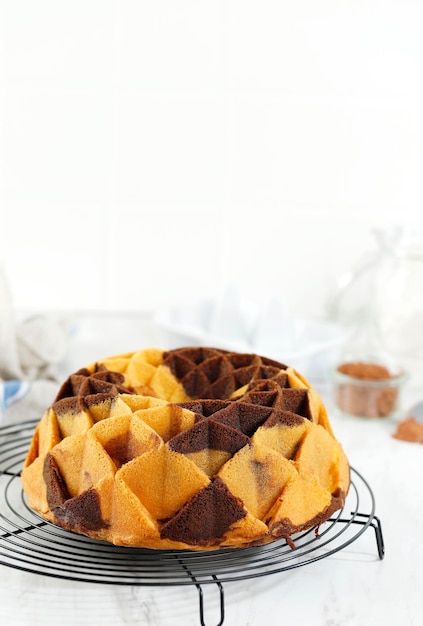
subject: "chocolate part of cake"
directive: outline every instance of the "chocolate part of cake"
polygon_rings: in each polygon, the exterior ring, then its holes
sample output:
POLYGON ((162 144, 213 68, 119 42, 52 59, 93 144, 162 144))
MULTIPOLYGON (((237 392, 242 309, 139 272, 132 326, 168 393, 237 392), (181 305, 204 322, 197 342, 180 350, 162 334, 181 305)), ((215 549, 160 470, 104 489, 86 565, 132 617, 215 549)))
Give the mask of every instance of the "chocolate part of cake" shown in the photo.
POLYGON ((59 390, 54 402, 53 408, 57 414, 64 414, 69 412, 76 413, 87 409, 96 404, 100 404, 109 398, 118 396, 120 393, 133 394, 132 388, 123 386, 124 377, 121 373, 108 370, 105 366, 96 364, 93 372, 87 368, 83 368, 68 377, 59 390))
POLYGON ((282 537, 292 546, 292 534, 323 522, 337 509, 343 506, 350 482, 348 460, 332 432, 326 410, 318 394, 298 372, 287 366, 257 355, 233 353, 215 348, 183 348, 165 352, 152 348, 105 359, 75 372, 63 383, 55 400, 38 424, 22 473, 22 481, 30 507, 62 528, 121 545, 161 549, 214 550, 220 548, 262 545, 282 537), (211 397, 196 397, 205 392, 211 397))
POLYGON ((220 540, 227 531, 231 525, 245 517, 247 513, 240 499, 233 496, 221 479, 217 477, 206 487, 195 495, 179 512, 176 516, 162 526, 161 531, 161 537, 194 545, 206 545, 211 541, 220 540), (218 510, 220 515, 215 515, 218 510))
POLYGON ((188 430, 177 435, 169 441, 169 445, 170 449, 180 453, 187 454, 205 449, 214 450, 220 450, 228 452, 232 455, 250 442, 248 437, 234 429, 209 418, 209 419, 200 421, 188 430))
POLYGON ((107 527, 107 523, 101 518, 101 511, 100 500, 97 492, 92 488, 73 498, 70 497, 66 484, 54 459, 48 454, 44 462, 43 475, 45 481, 47 494, 47 500, 54 517, 56 524, 83 533, 90 531, 95 531, 107 527))
POLYGON ((359 361, 343 363, 336 368, 341 373, 363 383, 343 381, 337 384, 335 401, 338 407, 344 412, 353 416, 375 418, 383 418, 391 415, 397 403, 399 391, 397 387, 391 386, 390 382, 395 378, 384 365, 359 361), (381 383, 373 387, 365 384, 366 381, 381 383), (386 387, 382 384, 386 380, 386 387))
POLYGON ((56 507, 62 506, 64 502, 70 498, 70 496, 65 482, 55 461, 51 455, 47 454, 44 464, 43 471, 43 477, 46 487, 46 495, 48 504, 53 512, 56 507))

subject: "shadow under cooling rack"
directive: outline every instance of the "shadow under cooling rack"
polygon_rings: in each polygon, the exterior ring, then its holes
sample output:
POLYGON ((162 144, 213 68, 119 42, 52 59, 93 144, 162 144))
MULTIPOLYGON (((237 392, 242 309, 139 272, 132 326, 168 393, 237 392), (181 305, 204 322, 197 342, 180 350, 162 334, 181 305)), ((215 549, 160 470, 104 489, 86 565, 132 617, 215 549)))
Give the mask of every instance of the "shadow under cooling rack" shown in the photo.
POLYGON ((295 549, 290 548, 283 539, 262 547, 222 550, 211 552, 164 551, 119 547, 105 542, 97 541, 61 529, 42 519, 28 507, 21 485, 20 473, 37 420, 0 428, 0 564, 40 575, 82 582, 121 585, 154 586, 196 585, 199 595, 200 624, 205 626, 205 615, 202 585, 215 584, 219 588, 221 616, 217 626, 222 626, 224 619, 224 583, 279 573, 315 562, 342 550, 356 540, 370 527, 374 530, 378 557, 384 558, 384 545, 380 520, 375 515, 375 501, 370 486, 356 470, 351 470, 351 487, 344 508, 319 528, 312 529, 294 536, 295 549))

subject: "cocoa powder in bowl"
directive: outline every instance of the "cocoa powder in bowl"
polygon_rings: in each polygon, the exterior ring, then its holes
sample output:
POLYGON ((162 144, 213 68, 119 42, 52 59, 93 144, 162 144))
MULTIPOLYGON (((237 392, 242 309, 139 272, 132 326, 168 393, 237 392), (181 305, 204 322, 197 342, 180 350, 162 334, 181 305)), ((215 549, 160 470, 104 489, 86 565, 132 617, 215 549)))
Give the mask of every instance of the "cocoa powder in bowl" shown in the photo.
POLYGON ((384 418, 389 416, 396 410, 399 393, 399 388, 397 383, 401 377, 392 375, 385 366, 375 363, 357 361, 343 363, 336 368, 336 387, 335 400, 338 407, 345 413, 355 416, 377 418, 384 418))

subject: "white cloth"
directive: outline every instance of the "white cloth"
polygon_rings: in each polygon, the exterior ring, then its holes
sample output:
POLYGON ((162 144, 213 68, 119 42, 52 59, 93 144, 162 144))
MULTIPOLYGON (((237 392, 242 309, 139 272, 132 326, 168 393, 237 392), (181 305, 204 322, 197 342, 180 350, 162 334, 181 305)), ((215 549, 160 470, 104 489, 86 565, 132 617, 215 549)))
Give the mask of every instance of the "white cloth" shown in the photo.
POLYGON ((9 289, 0 267, 0 423, 7 423, 40 417, 44 410, 53 400, 59 388, 58 369, 66 354, 68 346, 68 330, 66 321, 51 316, 35 315, 19 321, 15 319, 9 289))
POLYGON ((155 316, 155 322, 169 333, 168 343, 172 345, 173 341, 172 336, 178 338, 175 347, 183 344, 212 346, 237 351, 258 353, 294 367, 311 382, 326 381, 330 370, 337 363, 345 341, 345 333, 342 328, 326 319, 294 318, 282 298, 271 297, 266 301, 251 302, 240 297, 235 288, 227 288, 218 300, 201 301, 195 305, 190 302, 188 306, 161 309, 155 316))

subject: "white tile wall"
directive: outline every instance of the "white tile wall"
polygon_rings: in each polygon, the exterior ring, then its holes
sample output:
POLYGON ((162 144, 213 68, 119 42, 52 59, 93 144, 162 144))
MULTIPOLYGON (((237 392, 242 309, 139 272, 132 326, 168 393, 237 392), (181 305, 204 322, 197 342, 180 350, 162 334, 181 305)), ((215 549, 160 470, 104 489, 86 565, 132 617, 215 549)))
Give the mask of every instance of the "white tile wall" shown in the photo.
POLYGON ((418 0, 321 1, 161 0, 77 0, 70 2, 46 0, 0 0, 0 260, 4 264, 18 309, 147 310, 217 292, 226 284, 237 284, 240 293, 256 299, 273 293, 284 298, 294 313, 322 315, 338 278, 374 245, 372 228, 400 224, 423 229, 423 105, 423 37, 423 4, 418 0))

